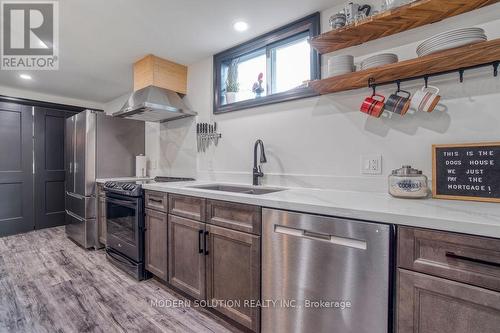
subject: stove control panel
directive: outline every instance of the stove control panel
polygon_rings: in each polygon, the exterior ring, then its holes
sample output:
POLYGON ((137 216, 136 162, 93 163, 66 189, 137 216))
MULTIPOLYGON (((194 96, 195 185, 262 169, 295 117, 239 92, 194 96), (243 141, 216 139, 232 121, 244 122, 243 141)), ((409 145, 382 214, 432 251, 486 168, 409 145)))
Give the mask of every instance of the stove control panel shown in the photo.
POLYGON ((104 191, 123 195, 136 197, 141 196, 142 196, 142 188, 141 186, 134 183, 125 183, 110 181, 104 183, 104 191))

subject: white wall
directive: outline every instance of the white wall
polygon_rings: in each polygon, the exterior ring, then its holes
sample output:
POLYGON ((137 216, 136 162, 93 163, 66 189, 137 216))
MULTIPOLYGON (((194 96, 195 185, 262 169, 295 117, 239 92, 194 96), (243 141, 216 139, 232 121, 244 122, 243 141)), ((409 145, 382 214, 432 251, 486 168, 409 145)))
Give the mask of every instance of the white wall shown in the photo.
MULTIPOLYGON (((212 112, 212 57, 189 66, 187 103, 199 114, 198 122, 217 121, 222 137, 217 147, 211 147, 208 152, 196 154, 195 127, 194 119, 177 121, 157 126, 155 134, 148 138, 147 143, 156 149, 151 158, 159 161, 161 172, 176 175, 194 175, 201 180, 251 182, 253 144, 259 137, 265 143, 268 162, 264 167, 265 176, 264 183, 273 185, 337 188, 385 192, 387 176, 392 170, 406 163, 423 170, 426 175, 431 175, 431 144, 488 141, 500 141, 500 113, 497 108, 500 103, 500 78, 493 78, 491 69, 477 70, 466 73, 465 82, 459 85, 457 75, 451 75, 437 79, 431 79, 431 83, 440 87, 443 98, 437 110, 431 114, 408 114, 404 117, 396 116, 377 119, 368 117, 358 111, 363 98, 372 91, 365 89, 300 100, 214 116, 212 112), (383 158, 383 174, 378 176, 361 176, 360 171, 360 155, 371 153, 381 154, 383 158)), ((394 51, 403 59, 414 58, 416 45, 422 40, 440 32, 460 27, 477 26, 485 28, 490 39, 500 38, 500 4, 489 7, 435 24, 340 51, 339 53, 356 55, 357 61, 373 53, 394 51)), ((329 15, 339 10, 335 8, 322 13, 323 30, 327 28, 329 15)), ((403 85, 404 89, 415 90, 424 82, 413 82, 403 85)), ((396 87, 386 87, 379 91, 387 95, 396 87)))
POLYGON ((103 109, 103 104, 101 103, 85 100, 71 98, 48 94, 34 92, 32 91, 14 88, 2 86, 0 86, 0 95, 11 97, 21 98, 54 103, 63 104, 74 106, 78 106, 86 108, 95 109, 103 109))

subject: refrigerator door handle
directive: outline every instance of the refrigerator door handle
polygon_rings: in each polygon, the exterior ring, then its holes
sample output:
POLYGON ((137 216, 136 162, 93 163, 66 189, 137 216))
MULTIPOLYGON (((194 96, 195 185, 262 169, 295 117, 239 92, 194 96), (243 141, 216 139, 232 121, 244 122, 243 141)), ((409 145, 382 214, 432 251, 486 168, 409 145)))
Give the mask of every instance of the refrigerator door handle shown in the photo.
POLYGON ((85 219, 84 219, 73 213, 67 210, 66 209, 66 214, 67 214, 77 220, 81 222, 85 222, 85 219))
POLYGON ((85 199, 85 197, 81 195, 74 193, 73 193, 66 191, 66 194, 69 196, 79 199, 85 199))

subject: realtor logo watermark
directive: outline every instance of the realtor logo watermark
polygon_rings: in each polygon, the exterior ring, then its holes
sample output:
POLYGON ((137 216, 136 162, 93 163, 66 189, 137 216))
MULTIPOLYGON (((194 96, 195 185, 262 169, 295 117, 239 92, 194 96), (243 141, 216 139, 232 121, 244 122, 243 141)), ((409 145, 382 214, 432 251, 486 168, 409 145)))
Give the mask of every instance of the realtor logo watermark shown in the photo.
POLYGON ((58 70, 59 58, 59 22, 58 1, 1 1, 1 68, 3 70, 58 70))

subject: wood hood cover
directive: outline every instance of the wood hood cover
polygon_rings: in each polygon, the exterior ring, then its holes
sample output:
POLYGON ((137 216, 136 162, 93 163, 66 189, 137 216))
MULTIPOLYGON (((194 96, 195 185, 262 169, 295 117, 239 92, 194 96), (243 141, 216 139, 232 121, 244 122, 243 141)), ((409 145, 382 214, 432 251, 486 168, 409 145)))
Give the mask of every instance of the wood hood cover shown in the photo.
POLYGON ((113 114, 113 116, 145 121, 159 122, 163 122, 196 115, 196 113, 188 109, 179 94, 185 95, 187 91, 187 67, 152 55, 148 55, 134 64, 134 91, 120 111, 113 114))

